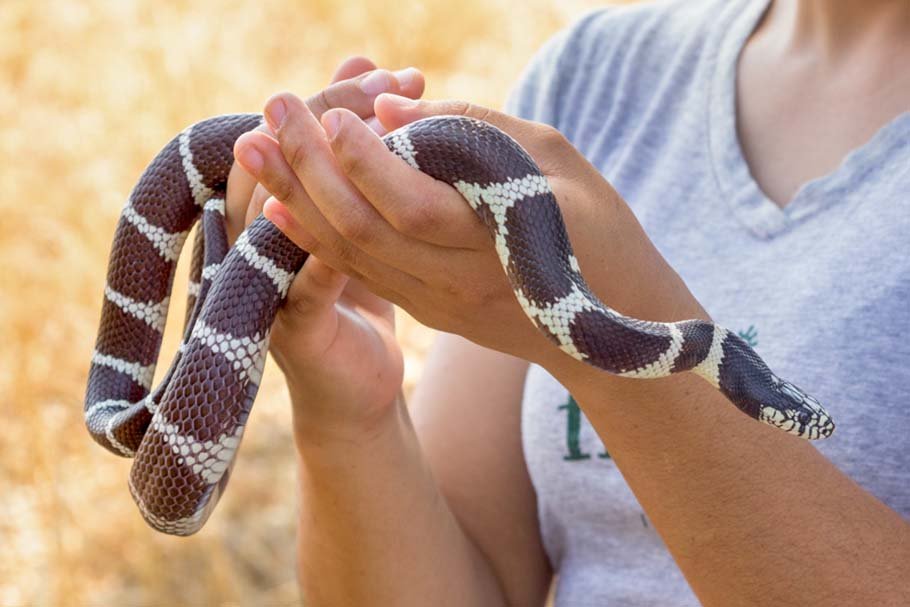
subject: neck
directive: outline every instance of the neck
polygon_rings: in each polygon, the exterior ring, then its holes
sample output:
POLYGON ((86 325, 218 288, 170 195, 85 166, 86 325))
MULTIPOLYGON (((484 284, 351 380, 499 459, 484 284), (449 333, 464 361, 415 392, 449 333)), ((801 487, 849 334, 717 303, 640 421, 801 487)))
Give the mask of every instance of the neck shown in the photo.
POLYGON ((910 36, 910 3, 905 0, 773 0, 764 21, 763 25, 782 34, 787 45, 793 50, 804 50, 830 58, 836 58, 867 42, 904 45, 910 36))

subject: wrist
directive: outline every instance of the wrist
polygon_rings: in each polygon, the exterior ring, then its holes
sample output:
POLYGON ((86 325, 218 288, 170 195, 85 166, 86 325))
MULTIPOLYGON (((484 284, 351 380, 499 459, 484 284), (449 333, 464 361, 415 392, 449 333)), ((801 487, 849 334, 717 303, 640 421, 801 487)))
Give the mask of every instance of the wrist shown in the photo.
POLYGON ((389 402, 353 403, 342 403, 322 401, 316 407, 314 402, 320 399, 293 389, 289 383, 291 394, 293 431, 296 447, 301 456, 326 452, 348 451, 353 448, 368 447, 376 443, 400 435, 406 421, 405 401, 401 392, 389 402))

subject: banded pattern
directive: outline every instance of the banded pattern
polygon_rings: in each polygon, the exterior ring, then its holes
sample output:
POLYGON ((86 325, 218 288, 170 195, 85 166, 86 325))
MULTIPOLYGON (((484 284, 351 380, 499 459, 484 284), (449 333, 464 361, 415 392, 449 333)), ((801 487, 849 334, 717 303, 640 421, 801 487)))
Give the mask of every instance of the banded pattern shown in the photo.
POLYGON ((272 319, 289 283, 306 256, 261 216, 244 233, 241 245, 229 251, 223 221, 226 180, 233 161, 232 146, 238 136, 262 123, 258 115, 240 115, 211 119, 188 128, 163 149, 143 175, 124 207, 112 250, 100 330, 89 374, 85 413, 86 423, 94 439, 120 456, 135 457, 128 484, 143 516, 153 527, 169 533, 188 534, 200 529, 224 487, 261 377, 272 319), (193 248, 185 332, 179 351, 157 390, 149 392, 166 317, 175 263, 191 226, 201 217, 201 225, 193 248))
MULTIPOLYGON (((86 425, 95 440, 116 454, 135 458, 128 486, 144 517, 155 529, 184 536, 201 528, 225 488, 261 378, 272 321, 306 255, 262 216, 255 219, 229 251, 224 226, 224 193, 235 139, 261 122, 257 115, 232 115, 205 120, 183 131, 160 152, 134 188, 118 224, 111 256, 99 334, 90 370, 85 405, 86 425), (177 258, 191 227, 202 216, 194 244, 183 343, 157 390, 150 391, 177 258)), ((533 161, 515 141, 488 124, 463 117, 436 117, 416 122, 385 137, 386 146, 410 165, 456 188, 488 228, 498 255, 522 309, 537 328, 566 353, 606 371, 628 377, 653 378, 690 370, 708 380, 749 416, 810 440, 830 435, 835 426, 817 402, 791 384, 776 377, 744 341, 722 327, 700 321, 660 323, 627 318, 598 301, 581 276, 553 192, 533 161)))

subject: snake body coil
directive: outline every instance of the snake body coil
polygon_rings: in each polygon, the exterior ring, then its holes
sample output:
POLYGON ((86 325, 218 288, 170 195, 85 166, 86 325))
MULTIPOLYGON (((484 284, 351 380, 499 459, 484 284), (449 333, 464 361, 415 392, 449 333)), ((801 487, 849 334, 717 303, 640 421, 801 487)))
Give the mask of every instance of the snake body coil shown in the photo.
MULTIPOLYGON (((271 324, 292 280, 307 256, 266 219, 259 215, 229 250, 223 223, 225 189, 236 138, 262 123, 259 115, 228 115, 205 120, 185 130, 162 150, 141 177, 122 212, 113 243, 99 333, 89 375, 85 406, 86 425, 94 439, 112 452, 135 459, 128 482, 132 494, 148 524, 161 531, 181 535, 193 534, 204 524, 225 487, 261 377, 271 324), (158 389, 150 390, 161 341, 176 261, 189 230, 201 216, 192 258, 188 309, 182 345, 158 389)), ((458 189, 494 237, 496 250, 522 308, 535 325, 567 354, 617 375, 652 379, 691 370, 710 382, 747 415, 801 437, 816 439, 830 436, 835 426, 816 400, 774 375, 747 343, 730 331, 704 320, 661 323, 627 318, 598 301, 581 276, 555 198, 539 168, 515 141, 489 124, 462 117, 425 118, 384 137, 387 147, 415 168, 458 189)))

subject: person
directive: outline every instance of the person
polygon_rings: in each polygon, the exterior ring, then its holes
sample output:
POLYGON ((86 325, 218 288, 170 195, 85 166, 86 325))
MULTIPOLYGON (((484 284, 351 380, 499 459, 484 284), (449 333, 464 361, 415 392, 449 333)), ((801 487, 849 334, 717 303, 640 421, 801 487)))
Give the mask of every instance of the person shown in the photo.
POLYGON ((885 0, 697 0, 610 7, 589 14, 548 42, 530 63, 503 113, 459 101, 420 101, 424 77, 414 69, 392 74, 359 57, 344 64, 331 87, 308 103, 287 92, 275 96, 265 106, 269 128, 238 139, 228 207, 233 234, 260 209, 296 243, 311 252, 274 326, 272 351, 290 387, 300 471, 299 580, 307 605, 543 605, 555 573, 555 605, 898 605, 910 598, 910 339, 910 254, 910 112, 910 3, 885 0), (421 117, 460 113, 493 123, 519 141, 543 169, 560 203, 582 272, 602 301, 628 315, 653 320, 712 319, 741 333, 780 374, 818 396, 839 424, 835 436, 816 446, 757 423, 734 409, 714 387, 689 373, 651 381, 619 378, 578 363, 545 340, 524 317, 504 277, 489 236, 455 189, 419 173, 389 152, 377 136, 421 117), (407 408, 402 395, 403 357, 394 335, 393 303, 441 332, 407 408))

